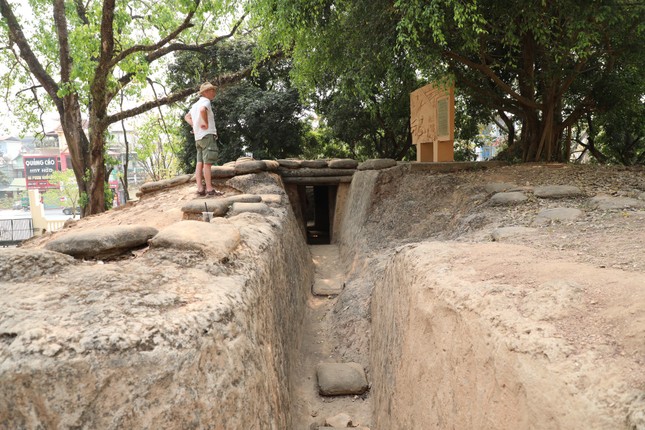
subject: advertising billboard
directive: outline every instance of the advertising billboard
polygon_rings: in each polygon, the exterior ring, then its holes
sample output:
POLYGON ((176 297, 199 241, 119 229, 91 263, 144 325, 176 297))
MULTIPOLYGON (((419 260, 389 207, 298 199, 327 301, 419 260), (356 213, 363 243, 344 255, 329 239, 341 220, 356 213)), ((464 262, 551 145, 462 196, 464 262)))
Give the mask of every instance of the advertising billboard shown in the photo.
POLYGON ((26 186, 27 189, 37 189, 58 188, 60 184, 50 184, 49 179, 54 171, 60 171, 60 156, 24 156, 23 160, 25 172, 26 186))

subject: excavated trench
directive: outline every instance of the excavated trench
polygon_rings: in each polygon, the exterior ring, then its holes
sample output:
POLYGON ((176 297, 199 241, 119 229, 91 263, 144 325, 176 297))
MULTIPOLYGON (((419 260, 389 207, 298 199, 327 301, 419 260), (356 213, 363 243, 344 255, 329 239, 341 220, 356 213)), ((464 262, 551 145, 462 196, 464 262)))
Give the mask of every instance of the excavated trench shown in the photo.
MULTIPOLYGON (((0 255, 4 267, 21 264, 42 269, 28 276, 5 270, 1 271, 7 316, 0 325, 0 429, 64 428, 265 429, 316 429, 343 422, 374 429, 476 429, 643 428, 628 423, 624 413, 639 419, 626 401, 619 415, 596 397, 572 395, 574 370, 564 357, 573 353, 557 342, 546 347, 533 335, 549 328, 544 324, 524 325, 528 307, 512 321, 501 319, 495 307, 513 307, 512 301, 494 301, 490 295, 512 295, 513 286, 491 288, 488 281, 474 279, 468 268, 469 257, 494 264, 493 254, 517 249, 484 246, 474 250, 467 244, 415 241, 414 217, 433 218, 425 226, 450 236, 458 229, 449 212, 468 201, 444 181, 436 181, 445 198, 430 204, 443 206, 434 214, 407 214, 398 221, 410 224, 411 240, 373 248, 373 237, 392 237, 375 206, 380 197, 406 171, 398 167, 389 171, 369 170, 356 172, 351 180, 267 182, 266 176, 232 180, 228 183, 243 193, 288 195, 267 214, 243 213, 215 225, 238 233, 240 245, 234 253, 201 265, 192 258, 205 250, 155 248, 133 260, 93 265, 58 257, 54 265, 47 251, 35 249, 0 255), (320 396, 316 366, 320 363, 355 363, 364 370, 369 390, 360 394, 320 396), (338 289, 337 293, 313 295, 318 280, 338 289), (91 293, 79 287, 92 281, 91 293)), ((192 240, 214 241, 223 230, 211 234, 202 228, 192 240)), ((593 381, 584 382, 597 391, 593 381)))

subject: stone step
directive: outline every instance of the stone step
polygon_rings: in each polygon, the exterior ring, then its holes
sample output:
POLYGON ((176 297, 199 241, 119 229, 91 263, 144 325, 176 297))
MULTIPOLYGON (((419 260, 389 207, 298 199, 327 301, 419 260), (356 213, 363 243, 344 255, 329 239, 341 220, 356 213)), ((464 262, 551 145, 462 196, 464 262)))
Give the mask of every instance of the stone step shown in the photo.
POLYGON ((317 366, 316 372, 319 389, 319 393, 324 396, 359 395, 364 393, 368 389, 368 385, 365 373, 363 367, 359 363, 350 362, 346 363, 322 363, 317 366))
POLYGON ((337 295, 341 293, 344 287, 344 283, 337 279, 330 279, 316 279, 312 288, 312 294, 319 296, 324 296, 337 295))

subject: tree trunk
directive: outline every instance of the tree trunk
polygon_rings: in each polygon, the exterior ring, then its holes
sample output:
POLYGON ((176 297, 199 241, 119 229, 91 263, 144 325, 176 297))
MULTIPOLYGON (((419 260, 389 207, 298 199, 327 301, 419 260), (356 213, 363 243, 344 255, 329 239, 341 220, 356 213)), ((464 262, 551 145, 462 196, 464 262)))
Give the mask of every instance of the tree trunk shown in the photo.
MULTIPOLYGON (((85 174, 90 164, 89 149, 89 142, 85 133, 79 103, 75 94, 71 94, 64 97, 62 105, 59 109, 59 114, 63 131, 71 158, 72 165, 79 190, 79 195, 88 194, 88 187, 90 182, 85 174)), ((86 206, 81 206, 81 215, 83 216, 89 213, 86 206)))
POLYGON ((541 117, 538 116, 538 111, 534 110, 527 112, 528 121, 523 124, 528 129, 522 131, 525 137, 524 146, 524 154, 523 161, 526 162, 556 161, 563 162, 563 153, 560 149, 559 141, 562 130, 561 120, 557 112, 559 104, 557 97, 553 96, 553 92, 546 96, 541 113, 541 117))
POLYGON ((106 175, 104 155, 106 148, 105 136, 106 128, 100 125, 93 114, 90 118, 90 128, 89 132, 90 138, 90 177, 88 193, 88 214, 94 214, 105 211, 105 179, 106 175))

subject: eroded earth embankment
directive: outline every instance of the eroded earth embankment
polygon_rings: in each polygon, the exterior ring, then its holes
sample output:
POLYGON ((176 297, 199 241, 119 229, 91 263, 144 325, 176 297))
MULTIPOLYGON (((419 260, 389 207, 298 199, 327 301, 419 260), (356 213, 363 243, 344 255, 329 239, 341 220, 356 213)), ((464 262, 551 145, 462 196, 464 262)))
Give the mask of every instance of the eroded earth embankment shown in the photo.
POLYGON ((369 356, 364 362, 371 376, 372 427, 378 429, 520 429, 645 429, 645 251, 645 176, 642 169, 629 170, 567 166, 518 166, 445 174, 415 171, 408 166, 399 167, 354 177, 339 242, 348 263, 346 297, 340 296, 334 319, 352 333, 370 330, 371 343, 363 343, 361 336, 349 336, 341 352, 348 360, 369 356))
POLYGON ((312 265, 307 246, 289 208, 278 178, 264 174, 258 181, 249 175, 231 181, 226 193, 260 191, 267 202, 262 213, 245 212, 209 223, 181 219, 177 206, 193 200, 194 189, 178 187, 145 198, 135 207, 83 220, 75 227, 21 248, 0 251, 0 279, 2 283, 0 329, 0 429, 71 428, 96 429, 184 429, 193 428, 230 429, 284 429, 290 426, 288 373, 299 338, 299 330, 306 294, 312 281, 312 265), (75 232, 108 238, 126 223, 158 227, 165 240, 156 246, 144 247, 114 260, 80 260, 40 247, 75 232), (137 211, 138 216, 129 218, 128 211, 137 211))
MULTIPOLYGON (((412 163, 376 170, 359 170, 334 206, 332 242, 339 246, 344 288, 324 315, 318 315, 336 361, 359 363, 366 371, 371 388, 363 398, 372 405, 373 415, 360 423, 373 429, 471 428, 476 429, 645 429, 645 260, 643 256, 645 210, 645 176, 643 171, 571 166, 514 166, 447 173, 419 170, 424 166, 412 163)), ((278 174, 263 172, 216 181, 228 200, 206 205, 237 208, 210 223, 197 222, 194 212, 180 210, 205 203, 194 198, 194 185, 179 183, 144 196, 135 206, 82 220, 70 229, 0 253, 1 306, 0 333, 0 428, 140 428, 291 429, 292 374, 303 340, 300 332, 314 271, 300 222, 292 211, 278 174), (160 233, 125 257, 84 261, 42 248, 68 234, 98 232, 136 224, 155 228, 160 233)))

